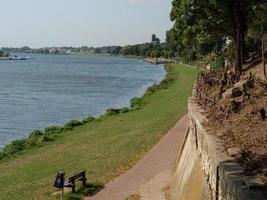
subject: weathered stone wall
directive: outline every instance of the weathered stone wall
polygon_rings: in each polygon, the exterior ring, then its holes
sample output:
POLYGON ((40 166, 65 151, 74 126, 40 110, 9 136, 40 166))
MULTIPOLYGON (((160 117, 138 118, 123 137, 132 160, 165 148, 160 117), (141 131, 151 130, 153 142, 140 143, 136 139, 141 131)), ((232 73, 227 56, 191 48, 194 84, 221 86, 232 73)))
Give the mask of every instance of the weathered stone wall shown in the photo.
POLYGON ((206 119, 203 114, 203 111, 194 101, 191 97, 189 100, 188 108, 190 120, 190 124, 182 152, 178 159, 173 181, 171 197, 172 200, 204 200, 202 199, 213 200, 262 200, 267 198, 263 196, 262 190, 254 184, 250 185, 248 183, 253 181, 253 177, 246 177, 243 172, 244 172, 243 168, 225 153, 224 149, 220 141, 216 137, 212 130, 204 126, 206 119))

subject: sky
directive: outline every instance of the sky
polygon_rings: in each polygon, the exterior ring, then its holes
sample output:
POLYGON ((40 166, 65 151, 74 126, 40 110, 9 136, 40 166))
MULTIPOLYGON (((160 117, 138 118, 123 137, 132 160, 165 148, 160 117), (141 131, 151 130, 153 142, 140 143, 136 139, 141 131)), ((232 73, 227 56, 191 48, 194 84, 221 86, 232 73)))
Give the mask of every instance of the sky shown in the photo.
POLYGON ((165 34, 167 30, 171 28, 172 23, 170 21, 169 16, 171 8, 171 0, 0 0, 1 4, 0 11, 1 26, 0 31, 0 47, 14 47, 29 46, 33 48, 59 46, 74 46, 76 47, 85 45, 95 47, 109 45, 123 45, 147 42, 151 40, 151 36, 154 32, 163 42, 165 39, 165 34))

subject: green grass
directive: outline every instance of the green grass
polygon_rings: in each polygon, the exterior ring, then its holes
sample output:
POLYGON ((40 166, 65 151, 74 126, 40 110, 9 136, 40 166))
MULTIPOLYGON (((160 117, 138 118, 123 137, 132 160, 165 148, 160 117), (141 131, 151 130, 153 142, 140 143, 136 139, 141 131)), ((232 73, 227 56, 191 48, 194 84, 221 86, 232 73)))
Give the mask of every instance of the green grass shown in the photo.
MULTIPOLYGON (((144 96, 145 105, 139 110, 112 116, 105 117, 100 120, 96 120, 84 125, 78 127, 71 131, 66 132, 64 136, 53 142, 49 142, 40 147, 34 147, 23 151, 10 157, 5 158, 0 161, 0 200, 12 200, 16 199, 25 200, 51 200, 60 198, 50 195, 56 191, 52 186, 56 173, 61 170, 65 171, 67 175, 71 175, 81 169, 86 169, 89 182, 94 184, 95 188, 99 188, 134 165, 152 146, 156 144, 159 140, 187 111, 187 100, 191 93, 192 84, 197 75, 197 70, 181 65, 168 65, 169 77, 175 81, 166 89, 159 90, 152 94, 144 96)), ((79 199, 82 194, 89 193, 92 188, 81 190, 76 194, 70 194, 65 197, 68 199, 79 199)))

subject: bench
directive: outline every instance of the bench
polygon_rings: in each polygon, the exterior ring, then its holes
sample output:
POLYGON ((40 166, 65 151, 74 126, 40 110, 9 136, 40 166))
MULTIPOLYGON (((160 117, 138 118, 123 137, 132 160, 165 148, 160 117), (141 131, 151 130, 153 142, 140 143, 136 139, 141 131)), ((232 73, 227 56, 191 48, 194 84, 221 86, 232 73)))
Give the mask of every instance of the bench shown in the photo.
POLYGON ((87 178, 86 177, 86 170, 82 170, 84 171, 79 172, 72 176, 70 176, 65 182, 65 177, 64 179, 65 173, 63 172, 59 172, 57 175, 54 185, 54 187, 61 189, 62 189, 62 195, 63 197, 64 189, 66 187, 72 188, 72 192, 75 192, 76 188, 75 182, 80 181, 83 183, 83 187, 87 186, 86 185, 87 178))
POLYGON ((75 187, 75 182, 80 181, 83 183, 83 187, 87 186, 86 185, 87 178, 86 177, 86 170, 85 170, 83 171, 82 171, 68 178, 67 181, 64 182, 64 187, 67 187, 72 188, 72 192, 75 192, 76 186, 75 187))

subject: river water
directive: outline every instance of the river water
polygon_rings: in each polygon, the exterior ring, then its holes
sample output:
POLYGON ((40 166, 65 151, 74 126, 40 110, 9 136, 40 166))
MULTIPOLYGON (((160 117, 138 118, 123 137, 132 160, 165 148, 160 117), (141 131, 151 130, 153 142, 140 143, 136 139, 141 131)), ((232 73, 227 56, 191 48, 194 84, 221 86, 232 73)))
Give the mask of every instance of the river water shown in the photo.
POLYGON ((87 116, 98 116, 104 113, 108 108, 113 107, 117 108, 122 107, 129 106, 130 99, 136 96, 142 96, 148 86, 158 82, 165 77, 165 71, 163 65, 153 65, 140 60, 129 59, 116 57, 102 56, 89 56, 39 55, 37 54, 31 55, 27 55, 33 58, 31 59, 24 61, 0 61, 0 148, 12 140, 24 137, 30 132, 35 129, 42 129, 50 125, 61 125, 72 119, 81 119, 87 116))

